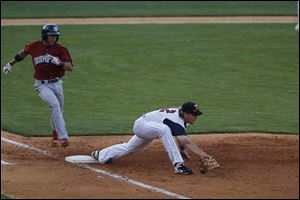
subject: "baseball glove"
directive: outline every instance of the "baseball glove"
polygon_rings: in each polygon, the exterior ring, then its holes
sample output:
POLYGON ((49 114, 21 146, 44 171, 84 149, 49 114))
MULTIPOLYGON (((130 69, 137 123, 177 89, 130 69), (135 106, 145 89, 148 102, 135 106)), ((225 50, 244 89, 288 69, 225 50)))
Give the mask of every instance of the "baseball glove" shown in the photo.
POLYGON ((200 162, 200 168, 204 168, 205 169, 210 170, 220 167, 219 163, 211 156, 209 156, 205 158, 200 162))

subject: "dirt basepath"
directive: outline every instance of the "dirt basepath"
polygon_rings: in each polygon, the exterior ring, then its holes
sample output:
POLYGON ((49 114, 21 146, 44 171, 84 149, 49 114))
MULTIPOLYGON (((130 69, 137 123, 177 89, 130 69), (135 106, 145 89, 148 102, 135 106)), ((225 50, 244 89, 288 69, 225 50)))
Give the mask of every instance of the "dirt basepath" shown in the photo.
POLYGON ((117 18, 119 17, 113 18, 54 18, 32 19, 1 19, 1 26, 10 25, 42 25, 48 23, 56 23, 61 25, 64 24, 140 24, 138 23, 147 24, 159 24, 166 23, 170 24, 175 23, 232 23, 297 23, 297 16, 237 16, 233 17, 227 16, 226 17, 222 16, 223 17, 133 17, 117 18))
MULTIPOLYGON (((215 156, 222 166, 219 170, 205 174, 200 174, 197 156, 192 154, 193 161, 187 161, 186 165, 194 168, 194 175, 184 176, 174 174, 168 157, 159 140, 155 140, 143 150, 114 161, 111 165, 90 164, 91 166, 131 178, 138 181, 191 198, 236 198, 240 199, 247 198, 299 198, 299 135, 258 134, 221 134, 191 135, 192 139, 207 152, 215 156)), ((1 136, 16 141, 31 145, 37 148, 46 150, 59 157, 52 158, 33 151, 24 149, 8 143, 1 140, 1 159, 15 165, 1 165, 1 192, 15 198, 151 198, 171 198, 163 194, 154 192, 123 182, 118 181, 106 176, 72 164, 66 163, 63 158, 70 155, 89 154, 94 150, 104 148, 113 144, 126 142, 132 136, 99 136, 71 137, 71 146, 65 149, 49 147, 50 137, 31 137, 27 138, 1 131, 1 136)))

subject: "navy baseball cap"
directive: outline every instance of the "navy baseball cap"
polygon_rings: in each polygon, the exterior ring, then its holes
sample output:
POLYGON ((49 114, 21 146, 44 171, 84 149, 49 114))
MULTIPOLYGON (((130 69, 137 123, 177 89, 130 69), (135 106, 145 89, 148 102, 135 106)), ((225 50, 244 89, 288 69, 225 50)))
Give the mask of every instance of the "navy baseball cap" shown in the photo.
POLYGON ((199 106, 195 103, 191 102, 187 102, 183 104, 181 108, 181 109, 183 112, 191 114, 195 116, 200 116, 198 115, 204 114, 199 110, 199 106))

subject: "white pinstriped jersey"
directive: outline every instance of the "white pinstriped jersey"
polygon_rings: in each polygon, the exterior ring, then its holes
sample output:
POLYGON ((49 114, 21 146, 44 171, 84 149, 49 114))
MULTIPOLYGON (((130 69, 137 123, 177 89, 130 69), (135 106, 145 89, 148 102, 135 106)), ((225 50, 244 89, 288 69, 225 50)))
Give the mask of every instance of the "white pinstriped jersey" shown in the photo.
POLYGON ((186 129, 186 126, 183 120, 179 115, 179 108, 167 108, 165 109, 161 109, 150 112, 149 112, 144 115, 146 120, 149 121, 155 121, 153 122, 164 123, 162 122, 166 119, 168 119, 173 122, 180 125, 181 126, 185 129, 186 129))

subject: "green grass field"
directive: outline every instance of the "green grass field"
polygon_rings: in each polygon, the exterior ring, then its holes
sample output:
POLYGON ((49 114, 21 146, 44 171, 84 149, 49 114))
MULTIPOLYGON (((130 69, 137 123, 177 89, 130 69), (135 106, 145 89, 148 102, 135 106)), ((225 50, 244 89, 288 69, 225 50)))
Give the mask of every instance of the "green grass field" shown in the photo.
POLYGON ((1 199, 11 199, 11 198, 5 195, 1 194, 1 199))
MULTIPOLYGON (((60 26, 63 35, 59 41, 69 49, 75 63, 75 70, 64 77, 65 109, 64 113, 68 131, 72 135, 95 134, 122 134, 131 132, 133 121, 143 113, 160 108, 180 105, 187 100, 199 103, 204 113, 194 125, 189 127, 189 132, 247 132, 251 131, 268 132, 280 132, 299 133, 299 41, 298 34, 294 30, 294 24, 195 24, 177 25, 68 25, 60 26)), ((37 135, 49 135, 51 131, 49 109, 33 90, 33 67, 29 56, 24 61, 18 64, 8 76, 1 74, 1 129, 19 133, 37 135)), ((5 64, 28 42, 39 38, 40 26, 2 26, 1 49, 1 66, 5 64)))
POLYGON ((34 18, 57 17, 112 17, 145 16, 203 16, 254 15, 297 15, 296 1, 1 1, 1 18, 34 18))

